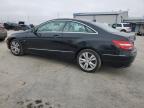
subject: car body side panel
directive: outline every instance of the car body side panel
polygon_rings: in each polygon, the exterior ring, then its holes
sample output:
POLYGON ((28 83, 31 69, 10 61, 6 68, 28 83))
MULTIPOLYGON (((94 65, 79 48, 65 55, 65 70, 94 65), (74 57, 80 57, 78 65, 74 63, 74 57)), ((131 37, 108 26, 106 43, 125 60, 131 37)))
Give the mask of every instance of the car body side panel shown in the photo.
POLYGON ((75 56, 80 50, 89 48, 94 50, 102 57, 102 61, 106 60, 107 61, 113 61, 113 58, 116 58, 116 61, 121 60, 126 60, 124 56, 122 56, 120 55, 124 55, 128 57, 135 58, 136 54, 136 52, 128 51, 124 51, 119 48, 116 47, 112 42, 112 40, 120 40, 129 41, 129 36, 124 34, 119 34, 108 32, 92 24, 82 21, 80 22, 83 23, 84 23, 92 28, 98 32, 96 33, 74 33, 66 32, 54 33, 50 32, 44 33, 36 33, 30 30, 25 32, 13 34, 12 36, 7 39, 8 46, 11 38, 15 38, 19 40, 22 44, 25 50, 26 50, 33 53, 40 53, 47 52, 45 53, 53 52, 59 54, 67 54, 65 55, 71 57, 75 57, 75 56))

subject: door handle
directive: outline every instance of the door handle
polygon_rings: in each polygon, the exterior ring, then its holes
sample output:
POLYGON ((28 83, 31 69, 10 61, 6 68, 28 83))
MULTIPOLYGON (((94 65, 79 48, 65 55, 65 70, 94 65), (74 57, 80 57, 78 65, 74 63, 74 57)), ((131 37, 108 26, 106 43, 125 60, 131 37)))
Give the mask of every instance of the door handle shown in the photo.
POLYGON ((55 39, 56 38, 61 38, 63 36, 57 35, 53 35, 55 39))

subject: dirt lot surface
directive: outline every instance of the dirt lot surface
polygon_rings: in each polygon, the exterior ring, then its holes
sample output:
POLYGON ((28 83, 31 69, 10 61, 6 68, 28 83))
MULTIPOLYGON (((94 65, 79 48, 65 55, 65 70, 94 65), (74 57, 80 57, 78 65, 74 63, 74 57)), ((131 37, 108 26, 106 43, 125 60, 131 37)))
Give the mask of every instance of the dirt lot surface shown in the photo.
POLYGON ((70 62, 64 61, 60 59, 56 59, 49 57, 43 57, 30 55, 20 56, 22 57, 13 56, 7 48, 5 42, 0 42, 0 108, 144 108, 144 37, 137 37, 136 43, 138 51, 138 54, 134 62, 131 67, 125 68, 115 68, 108 66, 103 66, 100 71, 100 72, 92 74, 83 72, 74 64, 70 62))

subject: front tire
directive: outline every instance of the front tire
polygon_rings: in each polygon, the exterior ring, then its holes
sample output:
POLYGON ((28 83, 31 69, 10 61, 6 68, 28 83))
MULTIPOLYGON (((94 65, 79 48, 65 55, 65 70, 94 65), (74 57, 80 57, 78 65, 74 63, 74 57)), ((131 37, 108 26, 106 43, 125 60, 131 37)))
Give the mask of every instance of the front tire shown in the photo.
POLYGON ((17 39, 13 39, 10 43, 10 49, 12 54, 16 56, 20 56, 24 54, 23 47, 22 49, 22 45, 17 39))
POLYGON ((97 71, 101 66, 101 59, 98 53, 97 53, 93 50, 89 49, 85 49, 81 51, 80 51, 77 56, 77 63, 82 70, 86 72, 93 73, 97 71))

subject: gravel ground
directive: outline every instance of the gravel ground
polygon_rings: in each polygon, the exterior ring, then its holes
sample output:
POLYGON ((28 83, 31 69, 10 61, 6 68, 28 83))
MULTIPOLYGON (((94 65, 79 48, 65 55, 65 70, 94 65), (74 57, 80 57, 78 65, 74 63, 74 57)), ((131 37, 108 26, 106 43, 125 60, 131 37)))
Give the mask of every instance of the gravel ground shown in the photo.
POLYGON ((70 62, 59 59, 55 59, 50 57, 43 57, 31 55, 27 55, 19 57, 13 56, 7 48, 5 42, 0 42, 0 108, 144 108, 144 37, 137 37, 136 43, 138 51, 138 54, 134 62, 131 67, 125 68, 115 68, 108 66, 103 66, 100 71, 100 72, 92 74, 83 72, 74 64, 70 62))

